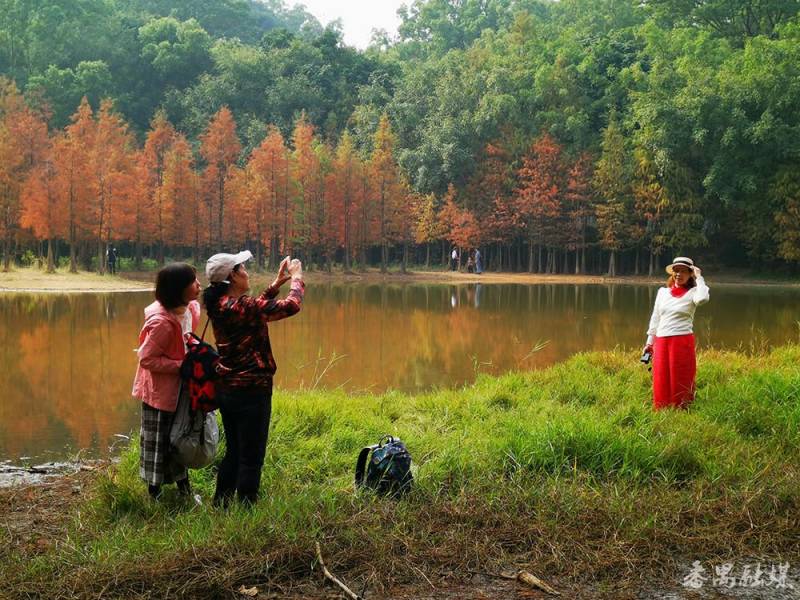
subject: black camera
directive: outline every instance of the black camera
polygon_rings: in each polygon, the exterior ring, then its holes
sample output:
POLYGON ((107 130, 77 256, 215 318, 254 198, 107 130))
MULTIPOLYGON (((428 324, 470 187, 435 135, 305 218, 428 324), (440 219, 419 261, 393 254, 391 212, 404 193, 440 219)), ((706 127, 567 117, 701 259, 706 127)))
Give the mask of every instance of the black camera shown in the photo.
POLYGON ((640 362, 644 364, 650 364, 650 363, 652 359, 652 352, 648 350, 645 350, 641 356, 640 358, 640 362))

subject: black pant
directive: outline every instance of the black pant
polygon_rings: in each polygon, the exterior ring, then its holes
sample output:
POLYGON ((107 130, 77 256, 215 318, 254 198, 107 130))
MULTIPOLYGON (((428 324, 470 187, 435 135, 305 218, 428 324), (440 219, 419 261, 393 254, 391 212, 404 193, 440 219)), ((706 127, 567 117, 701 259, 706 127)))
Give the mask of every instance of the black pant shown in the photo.
POLYGON ((258 499, 261 471, 265 456, 271 412, 272 385, 268 387, 246 388, 227 388, 220 394, 219 403, 226 446, 225 455, 219 467, 214 503, 227 505, 236 491, 240 500, 253 504, 258 499))

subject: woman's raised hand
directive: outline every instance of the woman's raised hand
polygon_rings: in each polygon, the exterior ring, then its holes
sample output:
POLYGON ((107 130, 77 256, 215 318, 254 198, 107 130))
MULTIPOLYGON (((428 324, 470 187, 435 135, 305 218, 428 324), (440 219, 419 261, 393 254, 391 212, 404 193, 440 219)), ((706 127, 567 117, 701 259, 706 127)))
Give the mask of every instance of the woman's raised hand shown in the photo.
POLYGON ((702 272, 700 268, 695 266, 694 268, 693 266, 693 273, 696 278, 700 278, 702 276, 702 272))
POLYGON ((286 256, 281 262, 279 266, 278 273, 274 281, 273 280, 272 286, 279 288, 291 278, 288 268, 291 260, 290 256, 286 256))
POLYGON ((292 259, 288 266, 288 271, 290 275, 293 280, 303 280, 302 262, 298 259, 292 259))
POLYGON ((291 256, 287 256, 283 258, 279 266, 278 274, 278 278, 288 278, 290 275, 288 271, 288 267, 291 261, 291 256))

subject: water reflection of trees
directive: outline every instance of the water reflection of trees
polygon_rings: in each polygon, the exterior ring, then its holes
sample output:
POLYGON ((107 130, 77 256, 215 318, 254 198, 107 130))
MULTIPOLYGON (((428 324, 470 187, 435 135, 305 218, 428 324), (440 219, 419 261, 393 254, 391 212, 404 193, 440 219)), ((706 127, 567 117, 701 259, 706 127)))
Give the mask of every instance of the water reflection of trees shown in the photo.
MULTIPOLYGON (((272 345, 279 367, 276 384, 283 388, 341 385, 350 390, 421 389, 471 382, 477 371, 492 373, 550 365, 580 351, 642 345, 657 286, 560 285, 384 285, 330 284, 308 286, 304 310, 296 317, 271 324, 272 345), (346 356, 325 370, 333 356, 346 356)), ((0 370, 0 458, 41 453, 42 448, 105 446, 115 433, 131 431, 138 424, 138 406, 129 396, 136 363, 134 349, 144 306, 151 301, 148 293, 61 296, 9 295, 0 296, 0 357, 4 368, 0 370)), ((749 348, 755 330, 773 343, 798 340, 797 290, 712 289, 712 302, 698 311, 696 330, 700 345, 749 348)))
POLYGON ((623 294, 611 300, 605 286, 502 285, 408 286, 346 286, 333 284, 328 286, 308 303, 296 322, 274 323, 272 336, 280 367, 278 382, 282 387, 303 387, 312 379, 306 369, 320 356, 348 355, 326 375, 325 385, 334 386, 345 383, 352 389, 396 387, 418 389, 470 381, 477 371, 498 372, 514 368, 530 368, 553 363, 581 350, 627 343, 635 336, 641 338, 649 302, 647 294, 635 296, 623 294), (612 301, 634 314, 635 320, 622 317, 608 307, 612 301), (550 340, 548 344, 536 352, 531 351, 538 343, 550 340))
POLYGON ((103 448, 115 433, 128 431, 132 424, 131 415, 137 411, 129 395, 136 361, 134 352, 142 308, 147 299, 141 295, 76 295, 17 295, 5 297, 0 302, 0 318, 3 324, 3 342, 0 355, 4 369, 0 370, 0 387, 5 391, 0 406, 0 454, 11 457, 27 454, 40 454, 42 447, 103 448))

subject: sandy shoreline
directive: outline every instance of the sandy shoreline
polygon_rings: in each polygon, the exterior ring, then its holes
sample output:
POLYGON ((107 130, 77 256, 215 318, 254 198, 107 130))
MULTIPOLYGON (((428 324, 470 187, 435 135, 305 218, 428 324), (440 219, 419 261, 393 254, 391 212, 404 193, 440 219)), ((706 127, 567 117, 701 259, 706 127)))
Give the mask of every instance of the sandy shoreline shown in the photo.
POLYGON ((62 293, 135 292, 153 290, 152 282, 142 281, 137 281, 117 275, 113 276, 108 275, 102 276, 95 273, 81 272, 74 274, 60 271, 51 274, 35 269, 19 269, 8 272, 0 272, 0 293, 7 292, 46 293, 53 292, 62 293))
MULTIPOLYGON (((448 271, 410 271, 404 274, 394 271, 384 274, 377 269, 371 269, 363 272, 344 272, 306 271, 305 280, 309 283, 440 283, 453 285, 482 283, 489 284, 572 284, 576 285, 595 284, 659 285, 665 283, 665 277, 592 275, 508 273, 485 272, 480 275, 448 271)), ((152 291, 155 272, 133 272, 112 276, 101 276, 95 273, 81 272, 74 274, 63 272, 49 274, 33 269, 19 269, 8 273, 0 273, 0 292, 39 293, 76 293, 139 292, 152 291)), ((796 287, 800 286, 800 281, 752 279, 734 273, 716 275, 708 275, 709 284, 796 287)), ((272 275, 268 273, 252 273, 254 287, 263 287, 271 281, 272 275)))

